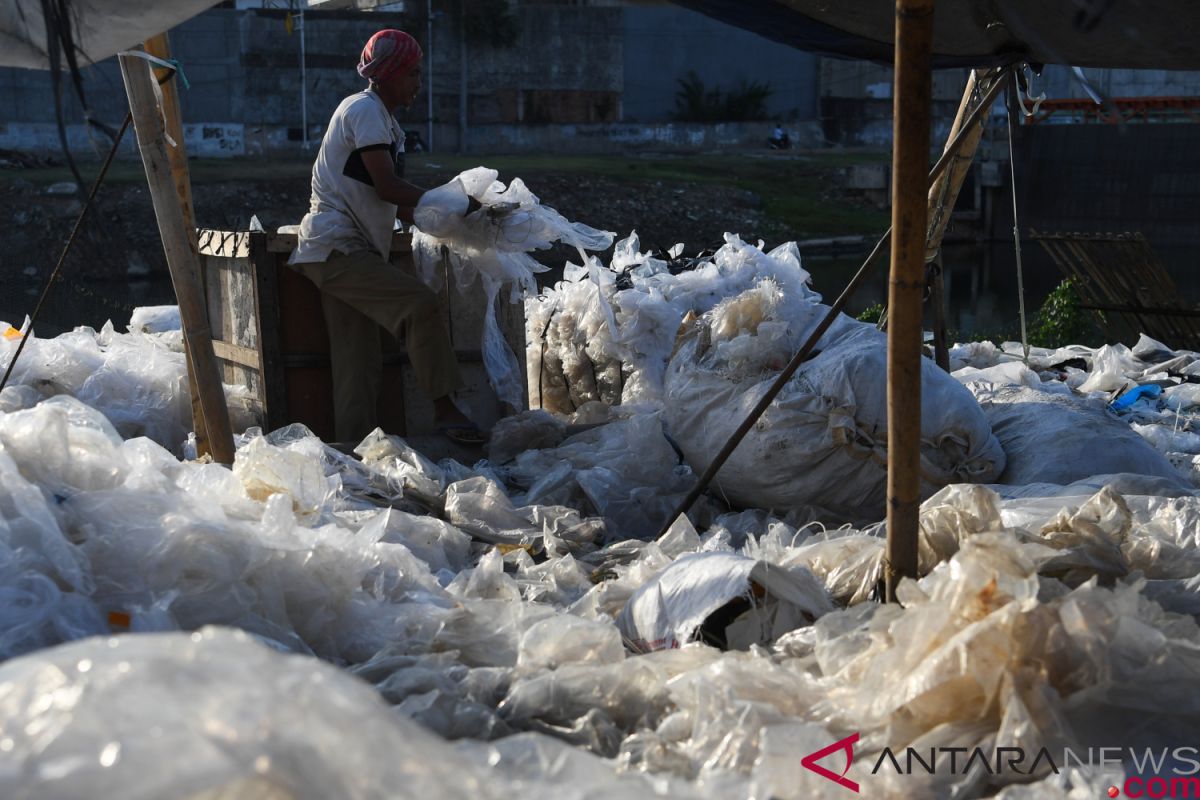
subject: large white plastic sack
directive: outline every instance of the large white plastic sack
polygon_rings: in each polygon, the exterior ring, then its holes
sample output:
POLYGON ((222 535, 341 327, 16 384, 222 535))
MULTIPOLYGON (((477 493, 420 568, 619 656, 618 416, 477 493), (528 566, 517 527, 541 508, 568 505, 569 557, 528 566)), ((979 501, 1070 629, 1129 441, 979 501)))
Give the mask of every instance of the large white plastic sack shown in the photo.
MULTIPOLYGON (((839 315, 815 348, 718 472, 712 488, 742 507, 782 509, 818 507, 835 519, 869 522, 884 516, 887 449, 886 336, 870 325, 839 315)), ((704 470, 829 308, 764 283, 716 307, 698 321, 682 339, 667 371, 665 414, 671 434, 695 471, 704 470)), ((989 482, 1001 473, 1006 458, 971 393, 927 359, 921 359, 921 490, 924 498, 949 482, 989 482)))
POLYGON ((628 602, 616 621, 622 635, 637 652, 677 648, 691 641, 705 620, 728 603, 740 598, 746 600, 748 607, 721 632, 730 646, 741 650, 755 643, 767 643, 796 628, 809 623, 833 608, 825 591, 806 569, 791 571, 773 567, 763 562, 730 553, 698 553, 679 558, 659 576, 641 587, 628 602))
POLYGON ((1183 476, 1156 450, 1126 424, 1085 399, 1023 387, 974 384, 972 388, 1007 457, 1007 466, 995 482, 1018 485, 1036 483, 1067 484, 1092 475, 1125 472, 1155 476, 1176 481, 1180 492, 1192 491, 1183 476))

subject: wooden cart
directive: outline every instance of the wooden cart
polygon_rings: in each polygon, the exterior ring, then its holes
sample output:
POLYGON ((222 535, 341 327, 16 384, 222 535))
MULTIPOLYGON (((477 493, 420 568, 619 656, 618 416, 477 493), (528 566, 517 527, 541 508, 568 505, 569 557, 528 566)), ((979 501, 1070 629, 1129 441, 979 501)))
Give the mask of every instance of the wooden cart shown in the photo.
MULTIPOLYGON (((221 361, 224 382, 247 387, 260 425, 267 432, 291 423, 303 423, 326 442, 334 439, 332 392, 328 338, 317 287, 285 264, 296 243, 295 234, 204 230, 197 231, 215 356, 221 361)), ((458 396, 478 424, 488 427, 505 412, 488 382, 479 351, 486 300, 478 284, 469 288, 464 298, 448 282, 439 295, 466 385, 458 396)), ((390 434, 418 435, 432 432, 432 403, 416 387, 403 345, 381 329, 384 353, 383 379, 379 409, 381 427, 390 434)), ((502 302, 498 312, 501 328, 521 363, 525 360, 524 308, 502 302)), ((396 234, 392 248, 393 260, 412 251, 408 235, 396 234)))

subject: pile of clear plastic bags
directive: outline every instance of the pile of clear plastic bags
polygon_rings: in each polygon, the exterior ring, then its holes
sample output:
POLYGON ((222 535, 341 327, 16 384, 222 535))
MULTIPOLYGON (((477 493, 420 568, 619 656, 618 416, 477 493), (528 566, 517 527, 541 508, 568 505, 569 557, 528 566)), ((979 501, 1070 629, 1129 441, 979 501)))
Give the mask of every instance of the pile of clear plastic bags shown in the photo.
POLYGON ((437 271, 444 252, 460 292, 480 281, 487 299, 481 346, 485 368, 499 399, 516 409, 524 406, 523 369, 501 333, 496 317, 496 301, 502 289, 509 288, 509 302, 519 302, 523 293, 536 293, 535 274, 548 270, 529 255, 532 251, 545 249, 558 241, 576 247, 583 259, 586 251, 603 250, 612 244, 614 234, 566 220, 561 214, 540 202, 518 177, 506 186, 497 180, 498 172, 481 166, 464 172, 445 185, 426 192, 414 212, 413 251, 418 273, 434 289, 440 288, 444 277, 437 271), (480 208, 467 215, 469 198, 479 202, 480 208))
MULTIPOLYGON (((900 583, 898 604, 879 604, 886 540, 878 516, 839 526, 818 509, 780 507, 719 491, 655 536, 694 481, 686 439, 699 429, 674 403, 692 392, 682 370, 712 382, 704 398, 730 393, 719 422, 733 425, 823 311, 791 247, 766 253, 731 236, 713 261, 678 275, 626 239, 614 257, 623 277, 591 260, 542 300, 547 352, 595 378, 554 387, 570 416, 531 411, 498 424, 486 461, 430 460, 400 438, 375 430, 348 457, 300 426, 238 434, 233 468, 178 457, 187 426, 185 382, 169 310, 136 313, 128 334, 84 329, 30 344, 0 400, 0 792, 12 798, 63 796, 282 798, 294 797, 805 798, 846 792, 802 760, 853 738, 853 763, 826 766, 881 797, 1095 797, 1141 769, 1127 749, 1186 747, 1200 724, 1200 497, 1195 496, 1193 372, 1200 357, 1144 339, 1134 347, 1034 349, 1026 365, 1016 344, 974 343, 953 348, 954 376, 928 376, 939 419, 925 420, 924 466, 941 470, 920 510, 918 578, 900 583), (899 773, 882 757, 911 748, 1122 750, 1122 764, 899 773), (1079 464, 1081 430, 1043 437, 1015 416, 1048 401, 1058 405, 1038 420, 1081 419, 1128 455, 1079 464), (945 467, 945 453, 987 453, 992 472, 945 467), (943 421, 945 407, 962 405, 966 434, 943 421), (674 349, 683 311, 701 315, 674 349), (1162 393, 1127 393, 1155 381, 1162 393)), ((815 387, 841 384, 853 406, 823 428, 850 443, 886 439, 866 415, 878 397, 856 381, 880 351, 874 331, 844 318, 835 323, 774 416, 826 398, 815 387)), ((866 484, 848 476, 812 504, 866 484)), ((15 350, 15 336, 0 336, 0 366, 15 350)), ((793 468, 801 479, 832 455, 793 468)), ((766 475, 779 459, 764 452, 757 467, 766 475)))

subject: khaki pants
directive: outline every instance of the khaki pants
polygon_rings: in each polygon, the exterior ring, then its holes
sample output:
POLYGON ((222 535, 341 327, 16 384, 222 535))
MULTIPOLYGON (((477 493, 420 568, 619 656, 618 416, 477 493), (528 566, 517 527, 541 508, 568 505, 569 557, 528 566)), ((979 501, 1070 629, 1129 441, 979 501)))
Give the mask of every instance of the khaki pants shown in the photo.
POLYGON ((330 338, 336 439, 343 442, 358 442, 377 426, 377 406, 382 376, 382 359, 379 326, 400 340, 403 332, 408 356, 419 387, 433 400, 450 394, 462 385, 457 363, 436 294, 416 277, 410 256, 405 268, 389 263, 375 253, 363 251, 349 254, 334 252, 326 261, 293 265, 321 290, 323 311, 330 338))

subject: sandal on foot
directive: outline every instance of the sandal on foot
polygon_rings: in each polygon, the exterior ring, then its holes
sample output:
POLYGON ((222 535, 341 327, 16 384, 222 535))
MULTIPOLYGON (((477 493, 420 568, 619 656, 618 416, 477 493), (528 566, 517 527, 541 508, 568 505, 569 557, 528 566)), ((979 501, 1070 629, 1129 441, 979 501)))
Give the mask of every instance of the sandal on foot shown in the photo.
POLYGON ((480 446, 488 442, 488 436, 476 426, 470 423, 450 424, 438 426, 437 433, 456 443, 468 446, 480 446))

